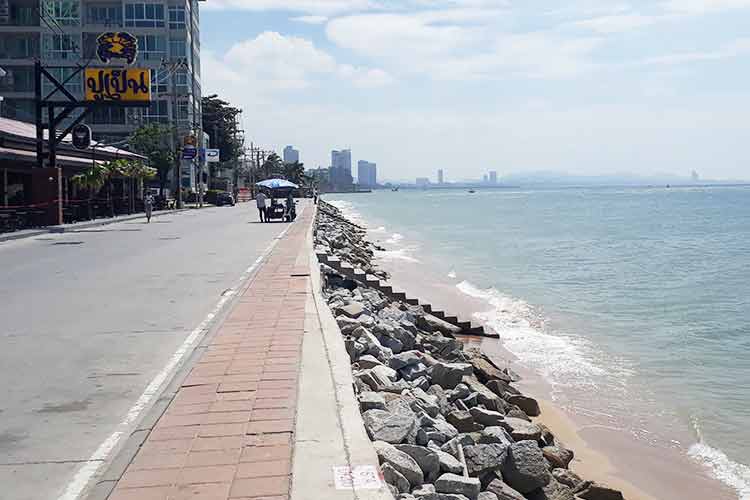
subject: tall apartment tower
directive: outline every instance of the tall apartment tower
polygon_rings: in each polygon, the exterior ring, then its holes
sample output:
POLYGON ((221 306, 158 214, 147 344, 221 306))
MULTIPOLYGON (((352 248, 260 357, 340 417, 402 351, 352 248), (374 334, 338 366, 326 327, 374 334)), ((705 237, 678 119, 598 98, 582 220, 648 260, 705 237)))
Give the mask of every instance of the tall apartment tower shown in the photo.
POLYGON ((489 174, 489 183, 494 185, 498 183, 498 179, 497 172, 495 171, 490 171, 489 174))
POLYGON ((331 158, 330 181, 336 189, 349 189, 352 185, 352 174, 351 151, 347 149, 345 150, 333 150, 331 153, 331 158))
POLYGON ((437 172, 437 181, 439 185, 440 185, 444 184, 444 173, 443 169, 439 169, 437 172))
POLYGON ((284 148, 283 153, 283 162, 289 164, 298 162, 300 157, 298 152, 300 151, 289 145, 284 148))
POLYGON ((358 163, 358 184, 363 187, 375 187, 377 184, 377 167, 375 163, 363 160, 359 160, 358 163))
MULTIPOLYGON (((137 37, 139 54, 133 66, 151 69, 152 102, 149 108, 103 107, 91 113, 86 119, 96 139, 109 143, 122 140, 143 123, 156 122, 177 124, 179 136, 190 134, 202 139, 201 106, 199 20, 198 0, 0 0, 0 64, 8 73, 0 81, 0 93, 5 99, 1 115, 23 121, 34 122, 34 60, 39 57, 43 66, 61 82, 75 71, 77 64, 104 66, 96 57, 96 39, 102 32, 125 31, 137 37)), ((79 99, 83 94, 83 71, 65 85, 66 89, 79 99)), ((47 84, 42 92, 53 90, 47 84)))

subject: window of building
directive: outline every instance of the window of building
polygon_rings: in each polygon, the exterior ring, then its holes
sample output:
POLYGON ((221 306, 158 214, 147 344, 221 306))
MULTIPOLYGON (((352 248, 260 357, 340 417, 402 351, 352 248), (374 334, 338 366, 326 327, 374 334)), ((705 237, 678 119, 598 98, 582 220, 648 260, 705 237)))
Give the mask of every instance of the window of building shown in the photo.
POLYGON ((130 3, 125 3, 125 26, 130 27, 165 27, 164 14, 164 5, 158 4, 130 3))
MULTIPOLYGON (((47 67, 46 70, 56 79, 61 83, 70 77, 77 69, 72 67, 55 67, 51 68, 47 67)), ((74 94, 78 94, 82 92, 82 84, 83 72, 79 72, 76 76, 72 77, 64 86, 67 91, 74 94)), ((63 97, 61 92, 55 90, 55 86, 45 78, 42 79, 43 84, 42 85, 43 93, 45 96, 54 91, 53 97, 61 98, 63 97)))
POLYGON ((35 104, 33 100, 23 99, 14 99, 8 98, 3 101, 3 105, 0 109, 2 112, 1 116, 17 120, 34 122, 35 118, 35 104))
POLYGON ((190 105, 189 101, 184 99, 180 99, 177 104, 177 120, 184 121, 189 120, 190 116, 190 105))
POLYGON ((186 24, 185 19, 186 19, 184 6, 178 5, 171 5, 168 7, 169 21, 169 29, 186 29, 186 24))
POLYGON ((63 34, 44 34, 42 39, 43 43, 43 57, 47 59, 77 59, 80 55, 80 48, 79 35, 63 34))
POLYGON ((126 110, 123 107, 109 106, 99 107, 93 109, 87 120, 92 124, 105 124, 124 125, 125 123, 126 110))
POLYGON ((34 77, 33 68, 28 66, 23 66, 19 67, 4 67, 6 74, 3 78, 0 78, 0 91, 15 92, 32 92, 34 89, 34 77))
POLYGON ((160 60, 167 57, 166 46, 166 40, 164 36, 154 35, 137 35, 139 56, 144 60, 160 60))
POLYGON ((88 23, 109 26, 122 26, 123 18, 122 8, 120 4, 108 4, 106 5, 89 5, 87 11, 88 23))
POLYGON ((38 57, 39 53, 39 49, 38 36, 22 35, 9 35, 0 38, 0 59, 18 59, 23 58, 38 57))
POLYGON ((168 92, 168 76, 164 70, 155 69, 151 69, 151 93, 164 93, 168 92))
POLYGON ((170 59, 175 59, 179 58, 186 57, 186 44, 184 40, 169 40, 169 55, 170 59))
POLYGON ((61 25, 75 26, 80 25, 80 4, 79 0, 43 0, 42 6, 45 17, 48 21, 53 21, 61 25))
POLYGON ((35 7, 11 5, 10 8, 10 24, 17 26, 39 26, 39 19, 35 12, 35 7))
POLYGON ((188 74, 186 69, 180 67, 174 74, 176 90, 179 93, 188 93, 188 74))
POLYGON ((156 122, 167 123, 169 122, 168 109, 168 100, 154 100, 144 112, 143 117, 144 121, 149 122, 156 122))

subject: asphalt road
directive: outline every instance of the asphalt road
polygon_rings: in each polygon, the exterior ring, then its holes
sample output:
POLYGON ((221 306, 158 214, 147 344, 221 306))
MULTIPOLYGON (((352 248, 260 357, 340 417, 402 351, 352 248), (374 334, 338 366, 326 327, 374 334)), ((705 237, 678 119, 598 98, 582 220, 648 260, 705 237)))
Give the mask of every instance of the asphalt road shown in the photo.
POLYGON ((68 490, 72 480, 102 444, 116 430, 152 380, 160 374, 183 342, 217 305, 225 291, 236 285, 243 274, 287 226, 285 223, 258 224, 254 203, 235 206, 194 210, 154 218, 150 224, 136 220, 62 234, 42 236, 0 244, 0 497, 4 500, 55 500, 68 490))

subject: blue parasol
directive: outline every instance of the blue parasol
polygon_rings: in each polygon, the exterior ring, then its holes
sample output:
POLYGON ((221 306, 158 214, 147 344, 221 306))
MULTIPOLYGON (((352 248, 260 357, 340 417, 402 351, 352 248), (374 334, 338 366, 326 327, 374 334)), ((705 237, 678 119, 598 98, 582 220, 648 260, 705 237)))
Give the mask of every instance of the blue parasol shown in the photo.
POLYGON ((270 189, 298 189, 299 186, 289 181, 282 179, 268 179, 255 184, 258 186, 270 189))

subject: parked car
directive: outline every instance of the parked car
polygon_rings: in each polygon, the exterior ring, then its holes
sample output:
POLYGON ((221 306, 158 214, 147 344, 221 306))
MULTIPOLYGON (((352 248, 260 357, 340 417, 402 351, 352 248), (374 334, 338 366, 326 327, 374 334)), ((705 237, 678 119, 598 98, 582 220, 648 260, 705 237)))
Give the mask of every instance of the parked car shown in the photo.
POLYGON ((218 206, 228 205, 235 206, 235 200, 231 193, 227 192, 221 192, 216 195, 216 199, 215 204, 218 206))

